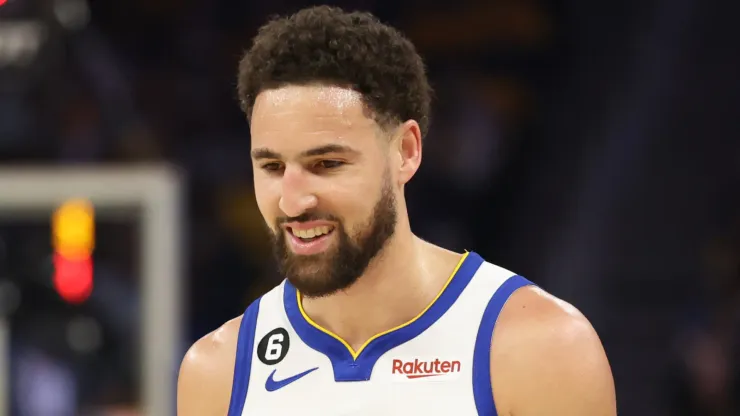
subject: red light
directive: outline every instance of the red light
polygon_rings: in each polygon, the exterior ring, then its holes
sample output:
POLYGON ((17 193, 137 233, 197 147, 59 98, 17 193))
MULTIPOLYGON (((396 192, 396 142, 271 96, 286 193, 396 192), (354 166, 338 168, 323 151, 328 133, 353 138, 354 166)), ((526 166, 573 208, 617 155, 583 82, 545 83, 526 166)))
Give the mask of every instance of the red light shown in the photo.
POLYGON ((87 300, 91 294, 93 289, 93 269, 92 260, 89 256, 82 258, 67 258, 56 252, 53 257, 54 269, 55 267, 53 282, 56 290, 64 300, 70 303, 81 303, 87 300))
POLYGON ((3 6, 7 1, 8 0, 0 0, 0 6, 3 6))
POLYGON ((62 298, 69 303, 81 303, 87 300, 93 289, 93 277, 92 252, 94 248, 94 210, 92 205, 89 201, 82 199, 74 199, 65 202, 54 213, 52 220, 52 241, 55 253, 53 262, 55 269, 53 281, 54 287, 62 298))

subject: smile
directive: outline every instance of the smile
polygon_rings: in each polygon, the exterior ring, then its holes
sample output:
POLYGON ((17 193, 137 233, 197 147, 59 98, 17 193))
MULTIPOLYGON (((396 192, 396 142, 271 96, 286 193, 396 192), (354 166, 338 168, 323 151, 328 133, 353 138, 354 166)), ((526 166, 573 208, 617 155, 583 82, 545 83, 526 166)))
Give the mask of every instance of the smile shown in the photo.
POLYGON ((289 228, 289 232, 295 236, 305 241, 311 241, 312 239, 316 239, 324 235, 328 235, 333 231, 334 227, 328 226, 320 226, 316 227, 307 229, 297 229, 289 228))
POLYGON ((311 255, 320 253, 327 249, 331 241, 334 229, 334 227, 329 225, 323 225, 310 228, 296 229, 298 228, 287 227, 287 232, 289 235, 289 243, 293 252, 300 255, 311 255))

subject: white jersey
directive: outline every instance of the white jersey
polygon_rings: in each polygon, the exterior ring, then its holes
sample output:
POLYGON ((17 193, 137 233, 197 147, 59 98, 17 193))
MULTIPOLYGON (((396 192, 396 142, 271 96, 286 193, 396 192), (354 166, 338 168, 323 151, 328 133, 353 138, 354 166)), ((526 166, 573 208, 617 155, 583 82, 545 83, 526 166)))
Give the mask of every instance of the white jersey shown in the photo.
POLYGON ((477 253, 470 252, 465 254, 445 286, 429 307, 410 322, 374 337, 356 352, 343 340, 312 321, 303 311, 297 290, 287 280, 249 306, 240 326, 229 416, 306 415, 327 416, 453 415, 457 416, 496 415, 490 378, 490 352, 493 329, 499 314, 510 295, 520 287, 531 284, 527 279, 484 261, 477 253))

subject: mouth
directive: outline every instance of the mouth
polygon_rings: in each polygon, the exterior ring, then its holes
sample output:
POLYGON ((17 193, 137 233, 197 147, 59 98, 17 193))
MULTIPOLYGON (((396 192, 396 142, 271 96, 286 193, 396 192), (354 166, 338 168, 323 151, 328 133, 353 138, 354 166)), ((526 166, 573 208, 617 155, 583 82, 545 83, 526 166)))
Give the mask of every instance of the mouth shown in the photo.
POLYGON ((308 229, 295 229, 291 227, 287 227, 288 232, 294 236, 302 241, 307 242, 314 241, 321 238, 330 235, 334 230, 334 226, 321 226, 315 227, 308 229))
POLYGON ((303 229, 298 229, 291 227, 286 227, 287 232, 291 238, 289 239, 292 250, 297 254, 308 255, 317 254, 327 249, 335 228, 329 225, 323 225, 311 228, 303 229))

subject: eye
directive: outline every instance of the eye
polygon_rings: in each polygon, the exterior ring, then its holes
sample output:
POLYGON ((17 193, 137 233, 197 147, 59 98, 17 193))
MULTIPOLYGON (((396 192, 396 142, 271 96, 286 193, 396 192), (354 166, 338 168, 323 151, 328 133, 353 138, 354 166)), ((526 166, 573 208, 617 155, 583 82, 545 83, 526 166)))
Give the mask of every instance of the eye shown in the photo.
POLYGON ((282 164, 278 162, 270 162, 262 165, 261 168, 266 171, 271 172, 276 172, 282 169, 282 164))
POLYGON ((345 162, 334 160, 322 160, 322 161, 317 162, 316 167, 323 169, 334 169, 342 166, 346 163, 345 162))

